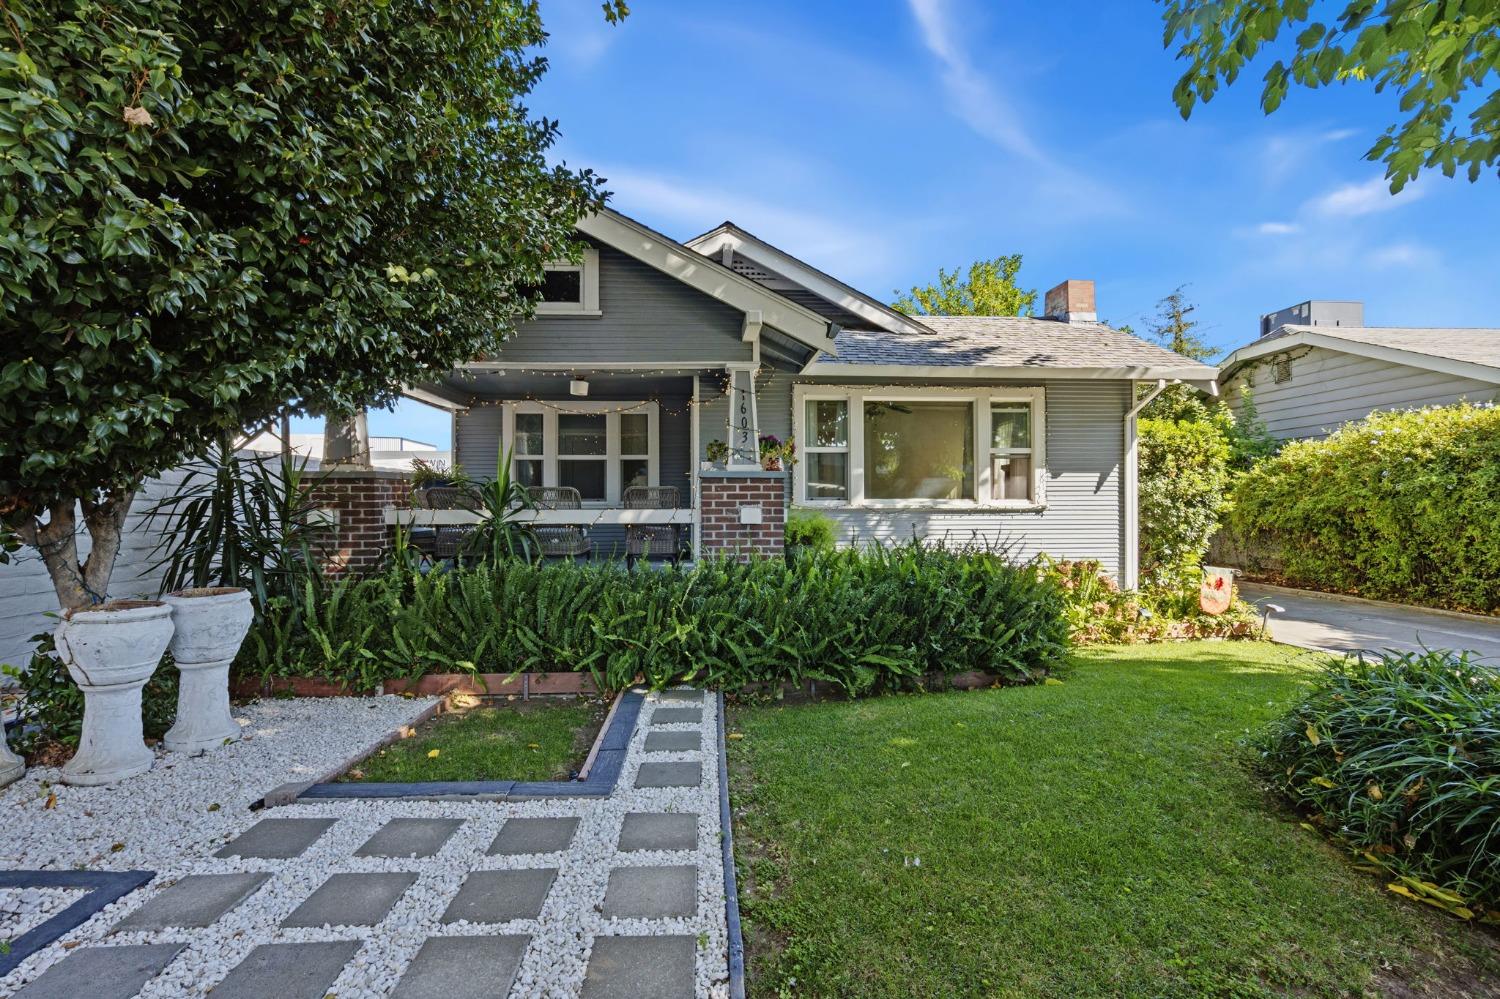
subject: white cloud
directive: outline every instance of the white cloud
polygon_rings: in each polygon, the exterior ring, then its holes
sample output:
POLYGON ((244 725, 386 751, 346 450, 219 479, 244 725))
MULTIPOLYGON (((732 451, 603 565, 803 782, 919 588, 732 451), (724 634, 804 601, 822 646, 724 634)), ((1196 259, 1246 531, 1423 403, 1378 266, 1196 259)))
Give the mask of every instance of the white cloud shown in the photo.
POLYGON ((943 66, 943 83, 956 114, 977 133, 1004 149, 1036 162, 1045 162, 1046 158, 1027 132, 1016 109, 1000 94, 991 81, 974 67, 958 39, 959 30, 945 0, 908 0, 908 4, 918 24, 924 44, 943 66))
POLYGON ((1264 235, 1288 235, 1298 232, 1300 228, 1296 223, 1269 221, 1258 224, 1254 229, 1257 234, 1264 235))
POLYGON ((1421 196, 1421 189, 1411 183, 1398 195, 1390 195, 1388 182, 1383 177, 1375 177, 1363 182, 1346 184, 1310 200, 1306 207, 1313 214, 1327 218, 1338 217, 1355 217, 1386 211, 1417 199, 1421 196))
POLYGON ((1431 248, 1417 243, 1405 242, 1391 245, 1372 252, 1368 259, 1371 266, 1378 267, 1413 267, 1431 265, 1439 261, 1439 254, 1431 248))
POLYGON ((680 227, 667 233, 686 240, 728 219, 793 255, 841 276, 868 274, 886 267, 894 252, 889 232, 851 226, 845 221, 798 208, 793 202, 764 202, 729 185, 721 188, 702 185, 700 181, 641 170, 604 166, 598 169, 612 192, 611 205, 628 215, 638 215, 649 224, 680 227))

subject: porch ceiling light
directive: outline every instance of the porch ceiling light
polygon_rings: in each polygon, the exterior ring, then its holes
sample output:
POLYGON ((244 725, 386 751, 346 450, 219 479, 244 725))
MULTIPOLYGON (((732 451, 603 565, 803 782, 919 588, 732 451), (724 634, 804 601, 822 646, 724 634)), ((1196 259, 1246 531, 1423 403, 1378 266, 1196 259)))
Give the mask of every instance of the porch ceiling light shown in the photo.
POLYGON ((580 379, 576 378, 570 381, 569 388, 570 394, 574 396, 587 396, 589 393, 589 384, 586 379, 580 379))

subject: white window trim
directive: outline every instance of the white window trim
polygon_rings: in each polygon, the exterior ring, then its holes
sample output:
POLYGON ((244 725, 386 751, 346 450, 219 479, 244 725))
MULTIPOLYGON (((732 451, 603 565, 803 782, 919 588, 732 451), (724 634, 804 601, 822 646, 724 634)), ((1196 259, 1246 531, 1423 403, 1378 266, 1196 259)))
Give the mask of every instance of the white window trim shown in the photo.
POLYGON ((536 306, 537 317, 558 316, 581 317, 598 317, 602 315, 599 300, 599 254, 597 249, 588 248, 583 251, 581 261, 559 260, 546 265, 545 271, 575 271, 581 273, 581 301, 577 303, 569 302, 538 302, 536 306))
POLYGON ((604 500, 583 500, 585 508, 617 508, 622 501, 623 485, 620 464, 622 459, 641 456, 621 452, 621 416, 627 413, 644 413, 648 420, 648 485, 660 485, 660 407, 655 401, 572 401, 544 404, 532 402, 507 402, 502 405, 502 443, 505 453, 510 454, 515 442, 515 416, 522 413, 541 414, 543 418, 543 455, 512 456, 512 461, 542 459, 543 486, 557 486, 559 482, 559 461, 564 460, 597 460, 606 462, 606 496, 604 500), (601 456, 563 456, 559 454, 558 415, 604 413, 606 420, 606 453, 601 456))
POLYGON ((844 386, 797 384, 793 391, 793 432, 801 450, 808 450, 799 443, 808 440, 805 413, 807 400, 841 400, 847 402, 849 418, 848 454, 849 496, 847 500, 808 499, 805 467, 801 461, 793 468, 793 494, 796 505, 824 509, 902 509, 1040 511, 1047 507, 1044 486, 1046 475, 1045 390, 1041 387, 979 387, 975 388, 844 386), (973 443, 975 496, 961 500, 869 499, 864 496, 864 402, 964 400, 973 406, 973 443), (1032 498, 1023 500, 996 500, 985 498, 992 495, 990 413, 991 406, 1026 404, 1031 408, 1032 458, 1032 498))

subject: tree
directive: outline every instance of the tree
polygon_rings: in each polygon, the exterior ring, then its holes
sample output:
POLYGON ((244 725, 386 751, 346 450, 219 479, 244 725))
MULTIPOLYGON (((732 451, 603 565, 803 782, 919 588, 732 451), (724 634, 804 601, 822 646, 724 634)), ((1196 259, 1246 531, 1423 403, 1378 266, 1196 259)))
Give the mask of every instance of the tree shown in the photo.
MULTIPOLYGON (((545 263, 570 252, 575 221, 605 197, 594 174, 546 163, 557 125, 531 116, 522 102, 546 68, 534 49, 547 38, 535 4, 508 0, 262 0, 10 0, 0 6, 0 400, 0 519, 41 554, 63 608, 104 600, 132 492, 146 478, 291 405, 299 412, 342 414, 391 401, 401 384, 488 352, 533 306, 523 289, 539 282, 545 263), (81 507, 93 553, 79 561, 74 507, 81 507)), ((612 21, 625 14, 623 4, 604 5, 612 21)))
POLYGON ((1218 352, 1210 345, 1195 331, 1200 323, 1190 317, 1196 309, 1195 305, 1188 302, 1184 293, 1185 286, 1180 286, 1157 303, 1158 315, 1148 324, 1148 333, 1152 339, 1168 349, 1194 360, 1207 361, 1218 352))
POLYGON ((1487 0, 1348 0, 1335 18, 1312 20, 1313 0, 1166 0, 1164 46, 1182 40, 1176 56, 1190 64, 1174 88, 1174 100, 1185 119, 1197 103, 1210 101, 1221 85, 1231 85, 1250 61, 1277 41, 1283 30, 1296 33, 1290 48, 1290 62, 1277 58, 1263 77, 1262 106, 1268 115, 1280 106, 1292 82, 1310 88, 1355 82, 1372 84, 1376 91, 1397 90, 1405 120, 1391 124, 1365 155, 1368 159, 1384 162, 1392 193, 1398 192, 1424 168, 1438 168, 1451 177, 1463 166, 1471 182, 1500 158, 1500 90, 1490 76, 1500 64, 1500 4, 1487 0), (1466 129, 1453 128, 1453 114, 1460 105, 1471 106, 1466 129))
POLYGON ((894 308, 909 315, 935 315, 1023 316, 1032 314, 1037 296, 1036 290, 1025 291, 1017 286, 1016 278, 1022 263, 1020 253, 972 263, 964 279, 959 269, 949 272, 939 267, 938 283, 912 287, 908 294, 892 293, 899 296, 893 304, 894 308))

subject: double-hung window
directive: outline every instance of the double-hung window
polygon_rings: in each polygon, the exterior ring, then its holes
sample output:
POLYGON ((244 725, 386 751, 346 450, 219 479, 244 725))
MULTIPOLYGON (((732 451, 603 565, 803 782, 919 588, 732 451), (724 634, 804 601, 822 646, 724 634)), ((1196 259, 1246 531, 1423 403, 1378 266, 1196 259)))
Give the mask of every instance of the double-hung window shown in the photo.
POLYGON ((619 505, 625 489, 633 485, 659 485, 659 406, 653 402, 517 402, 504 404, 504 446, 512 452, 512 474, 524 485, 566 486, 577 489, 584 503, 599 506, 619 505))
POLYGON ((794 468, 795 501, 812 505, 839 506, 965 508, 995 507, 1032 508, 1042 506, 1044 394, 1042 388, 925 388, 897 389, 800 385, 795 390, 796 435, 803 459, 794 468))

